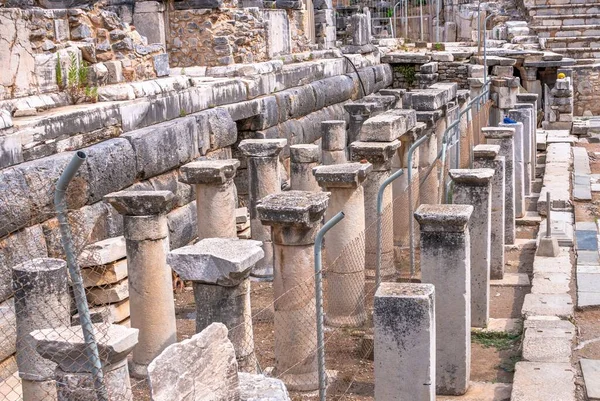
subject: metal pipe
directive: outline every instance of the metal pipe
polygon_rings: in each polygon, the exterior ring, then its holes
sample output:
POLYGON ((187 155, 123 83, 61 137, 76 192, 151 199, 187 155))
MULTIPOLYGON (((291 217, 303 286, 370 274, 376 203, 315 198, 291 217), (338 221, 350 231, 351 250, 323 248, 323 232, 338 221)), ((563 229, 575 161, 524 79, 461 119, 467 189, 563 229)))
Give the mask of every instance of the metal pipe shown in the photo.
POLYGON ((315 238, 314 252, 315 274, 315 289, 317 320, 317 345, 318 367, 319 389, 319 401, 325 401, 326 397, 326 379, 325 358, 324 345, 325 347, 324 332, 323 292, 322 281, 322 246, 324 235, 334 226, 346 216, 343 212, 340 212, 327 221, 319 231, 315 238))
POLYGON ((410 266, 411 278, 415 275, 414 256, 414 218, 413 213, 412 190, 412 160, 414 151, 423 143, 429 138, 429 135, 425 135, 410 146, 408 153, 408 172, 407 176, 408 182, 408 201, 409 205, 408 209, 409 213, 409 239, 410 261, 410 266))
POLYGON ((424 31, 423 8, 423 1, 426 1, 424 0, 419 0, 420 4, 420 34, 421 32, 420 36, 421 42, 424 41, 424 31))
POLYGON ((396 38, 397 38, 396 33, 397 35, 396 24, 397 18, 396 14, 397 6, 402 4, 402 0, 396 3, 393 8, 393 20, 394 22, 392 26, 393 26, 393 37, 396 38))
POLYGON ((436 0, 436 43, 439 43, 440 41, 439 35, 440 25, 440 0, 436 0))
POLYGON ((381 281, 381 277, 382 247, 382 224, 381 219, 383 211, 383 195, 386 188, 388 186, 396 179, 403 175, 405 170, 399 169, 385 180, 379 188, 377 196, 377 244, 376 253, 377 257, 376 266, 376 273, 375 277, 376 289, 378 289, 381 281))
POLYGON ((72 236, 66 213, 67 208, 65 195, 68 186, 87 157, 84 151, 77 151, 61 175, 56 185, 54 200, 61 237, 61 240, 66 256, 69 274, 71 279, 75 300, 81 323, 85 344, 85 352, 89 370, 93 376, 95 392, 98 401, 108 401, 108 396, 104 382, 103 372, 93 328, 80 269, 78 265, 73 244, 72 236))
POLYGON ((478 37, 477 35, 478 43, 478 56, 481 56, 481 1, 479 1, 478 6, 477 14, 478 30, 478 37))
POLYGON ((487 83, 488 66, 487 65, 487 20, 493 16, 493 14, 491 14, 485 18, 484 23, 484 83, 487 83))
POLYGON ((408 0, 404 0, 405 18, 405 41, 408 40, 408 4, 408 0))

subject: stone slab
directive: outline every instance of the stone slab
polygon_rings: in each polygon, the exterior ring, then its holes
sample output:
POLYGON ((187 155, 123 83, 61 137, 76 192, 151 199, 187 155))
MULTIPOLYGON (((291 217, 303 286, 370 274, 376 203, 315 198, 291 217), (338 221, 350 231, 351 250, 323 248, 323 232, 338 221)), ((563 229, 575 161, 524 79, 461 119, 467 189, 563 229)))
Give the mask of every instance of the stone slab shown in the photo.
POLYGON ((551 362, 570 363, 572 342, 576 332, 575 328, 570 329, 552 328, 527 328, 524 333, 522 357, 525 361, 534 362, 551 362))
POLYGON ((535 294, 553 294, 568 293, 571 279, 571 275, 564 273, 538 273, 534 275, 531 292, 535 294))
POLYGON ((573 317, 574 307, 570 294, 526 294, 522 309, 522 314, 524 318, 528 318, 532 316, 557 316, 565 319, 573 317))
POLYGON ((97 306, 123 301, 129 297, 128 279, 125 279, 116 284, 104 287, 95 287, 88 290, 86 295, 89 303, 97 306))
POLYGON ((125 237, 121 236, 119 237, 109 238, 89 245, 85 247, 78 259, 79 264, 81 268, 105 265, 117 261, 126 257, 125 237))
POLYGON ((563 401, 575 401, 575 375, 570 363, 549 363, 527 362, 518 362, 516 365, 511 397, 511 401, 538 401, 542 400, 563 401))
MULTIPOLYGON (((558 220, 555 218, 556 212, 552 212, 552 224, 551 233, 552 237, 557 238, 560 246, 573 246, 574 242, 574 230, 572 224, 564 221, 558 220)), ((543 220, 540 224, 538 235, 545 235, 546 229, 547 220, 543 220)))
POLYGON ((490 280, 490 286, 508 287, 529 286, 531 285, 530 280, 528 274, 524 273, 505 273, 503 279, 499 280, 490 280))
POLYGON ((476 332, 476 331, 496 333, 521 333, 523 326, 523 321, 518 318, 490 318, 487 327, 483 329, 476 328, 472 328, 472 331, 476 332))
POLYGON ((579 250, 598 251, 598 242, 597 235, 598 235, 597 231, 587 230, 576 230, 575 232, 577 249, 579 250))
POLYGON ((585 273, 578 271, 577 274, 577 286, 578 292, 595 292, 600 293, 600 274, 596 273, 585 273))
POLYGON ((289 395, 284 383, 280 379, 265 376, 260 374, 252 374, 243 372, 239 372, 238 376, 240 392, 240 401, 269 401, 290 401, 289 395))
POLYGON ((600 360, 587 359, 583 358, 580 361, 581 368, 585 385, 586 393, 589 401, 593 401, 600 400, 600 360))
POLYGON ((598 251, 591 251, 577 250, 577 265, 591 266, 595 266, 600 265, 600 257, 598 251))
POLYGON ((592 293, 588 292, 577 292, 577 307, 582 308, 596 306, 600 306, 600 293, 596 292, 592 293))
POLYGON ((512 385, 508 383, 471 382, 468 390, 466 394, 459 396, 455 396, 439 395, 436 397, 436 401, 510 401, 512 385))
POLYGON ((571 259, 570 257, 569 248, 562 247, 558 257, 553 257, 535 256, 533 267, 533 271, 534 275, 541 273, 563 273, 571 276, 572 268, 571 259))
POLYGON ((594 222, 588 221, 584 221, 586 222, 576 222, 575 225, 575 229, 577 230, 596 231, 597 231, 597 224, 594 222))
POLYGON ((81 273, 85 288, 114 284, 129 276, 128 275, 127 264, 127 259, 123 259, 106 265, 86 268, 81 270, 81 273))

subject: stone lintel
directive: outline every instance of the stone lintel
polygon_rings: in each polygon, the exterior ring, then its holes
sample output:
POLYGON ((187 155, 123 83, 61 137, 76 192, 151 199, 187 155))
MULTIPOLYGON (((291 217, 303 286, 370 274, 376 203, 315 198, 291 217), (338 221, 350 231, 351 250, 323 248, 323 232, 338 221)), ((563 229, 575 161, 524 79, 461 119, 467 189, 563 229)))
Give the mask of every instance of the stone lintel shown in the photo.
POLYGON ((482 132, 486 139, 508 139, 513 138, 515 132, 515 128, 503 127, 486 127, 481 129, 481 133, 482 132))
POLYGON ((474 159, 495 159, 498 155, 500 151, 500 145, 486 144, 482 144, 474 146, 473 153, 474 159))
POLYGON ((485 168, 480 168, 476 169, 453 169, 449 170, 449 174, 452 180, 457 184, 468 186, 485 186, 489 184, 495 172, 493 169, 485 168))
POLYGON ((314 144, 299 144, 290 146, 290 158, 292 163, 312 163, 319 162, 321 153, 319 146, 314 144))
POLYGON ((367 160, 375 166, 379 166, 386 163, 391 160, 391 159, 401 145, 401 140, 395 140, 391 142, 365 142, 357 141, 350 144, 351 161, 359 162, 362 160, 367 160))
POLYGON ((345 104, 344 107, 345 111, 349 113, 352 116, 359 115, 366 116, 370 115, 373 109, 377 107, 377 103, 373 102, 369 102, 359 103, 355 102, 353 103, 345 104))
POLYGON ((448 94, 448 90, 444 89, 434 89, 426 89, 417 91, 412 94, 411 98, 413 109, 420 111, 432 111, 440 109, 443 106, 449 102, 448 94))
POLYGON ((287 139, 246 139, 241 141, 238 147, 241 152, 246 156, 251 157, 271 157, 278 156, 282 149, 283 150, 287 143, 287 139))
POLYGON ((157 215, 165 213, 170 210, 175 200, 174 194, 170 191, 162 190, 164 191, 121 191, 108 194, 104 196, 104 200, 109 203, 121 214, 129 216, 142 216, 157 215))
POLYGON ((263 242, 252 240, 243 240, 235 238, 206 238, 194 244, 173 250, 167 256, 167 264, 185 281, 192 281, 229 287, 239 285, 250 273, 255 264, 264 257, 264 252, 261 246, 263 242))
POLYGON ((435 288, 433 284, 398 283, 392 282, 383 282, 377 290, 375 296, 377 298, 407 298, 422 299, 426 300, 434 296, 435 288))
POLYGON ((230 159, 226 160, 206 160, 189 163, 180 168, 181 174, 181 181, 188 184, 223 184, 232 179, 235 175, 240 163, 238 159, 230 159))
POLYGON ((434 205, 422 204, 416 211, 414 215, 421 227, 421 231, 436 232, 464 232, 473 210, 473 206, 469 205, 462 205, 446 204, 434 205))
POLYGON ((521 93, 517 94, 517 101, 522 102, 534 102, 538 101, 538 94, 532 93, 521 93))
POLYGON ((328 205, 329 197, 329 193, 325 192, 293 191, 288 191, 280 193, 269 195, 260 200, 257 206, 258 217, 262 222, 263 225, 291 225, 309 227, 313 226, 319 223, 328 205))
POLYGON ((340 187, 341 188, 357 188, 366 179, 367 175, 372 169, 372 164, 365 162, 358 162, 354 163, 348 163, 315 167, 313 170, 313 174, 318 182, 319 186, 326 188, 340 187))
MULTIPOLYGON (((88 360, 85 353, 86 346, 81 326, 72 326, 38 330, 33 331, 31 335, 36 342, 36 350, 43 357, 50 360, 58 365, 62 371, 76 373, 90 373, 88 360)), ((138 342, 138 329, 113 324, 99 323, 93 325, 101 361, 104 366, 109 366, 123 361, 132 350, 138 342)))

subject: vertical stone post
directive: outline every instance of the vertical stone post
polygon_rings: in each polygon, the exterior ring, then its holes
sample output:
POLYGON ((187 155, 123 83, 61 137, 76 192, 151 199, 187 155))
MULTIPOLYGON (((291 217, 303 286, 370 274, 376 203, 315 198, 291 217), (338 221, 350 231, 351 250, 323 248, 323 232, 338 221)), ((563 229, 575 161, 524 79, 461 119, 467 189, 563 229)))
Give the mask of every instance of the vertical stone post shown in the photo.
POLYGON ((531 168, 530 176, 532 181, 534 181, 537 161, 537 111, 536 107, 537 101, 537 95, 533 94, 521 94, 516 96, 519 102, 515 106, 516 109, 525 109, 529 110, 531 118, 530 155, 530 170, 531 168))
POLYGON ((532 139, 532 123, 531 110, 527 107, 532 107, 529 105, 522 105, 526 108, 520 108, 519 105, 514 106, 519 108, 509 110, 508 116, 515 121, 522 123, 523 127, 523 133, 522 137, 523 143, 523 165, 524 187, 524 196, 531 196, 531 181, 535 178, 535 174, 532 175, 531 163, 532 155, 532 148, 533 144, 532 139))
POLYGON ((488 144, 496 145, 500 145, 499 156, 505 157, 505 235, 504 233, 505 242, 508 246, 515 243, 515 206, 514 183, 514 128, 500 127, 487 127, 482 129, 483 134, 488 144))
POLYGON ((133 351, 133 358, 130 368, 132 376, 140 378, 147 377, 147 365, 168 346, 176 341, 176 324, 171 269, 167 266, 166 259, 169 248, 169 233, 166 214, 171 208, 174 198, 173 192, 168 191, 122 191, 106 195, 104 199, 123 215, 124 235, 126 242, 131 327, 139 329, 139 342, 133 351))
POLYGON ((237 201, 235 187, 233 180, 240 162, 234 158, 228 160, 208 160, 192 162, 181 167, 181 181, 195 186, 196 193, 197 223, 197 233, 199 239, 210 238, 237 238, 235 211, 237 201))
POLYGON ((494 175, 492 179, 492 205, 491 220, 490 243, 490 279, 502 279, 504 275, 504 268, 505 260, 504 256, 505 210, 505 156, 499 156, 500 145, 477 145, 473 151, 474 158, 473 163, 473 168, 490 168, 494 170, 494 175))
POLYGON ((355 327, 360 326, 366 321, 366 314, 364 304, 365 270, 365 228, 364 195, 363 183, 373 166, 368 163, 349 163, 337 165, 317 167, 314 171, 315 176, 320 186, 332 194, 326 214, 327 221, 340 212, 345 212, 345 218, 337 224, 328 232, 325 256, 325 264, 327 283, 325 310, 325 323, 331 326, 340 327, 355 327))
POLYGON ((262 225, 257 216, 256 205, 263 198, 268 195, 281 192, 281 180, 278 161, 278 156, 287 143, 287 139, 247 139, 240 142, 239 149, 247 158, 249 180, 248 184, 249 192, 249 208, 252 238, 263 242, 264 257, 254 268, 251 275, 262 279, 270 280, 273 276, 273 249, 270 228, 262 225))
POLYGON ((313 168, 319 166, 320 154, 320 150, 318 145, 310 144, 300 144, 290 146, 290 168, 291 190, 313 191, 321 191, 312 173, 313 168))
MULTIPOLYGON (((402 144, 398 139, 390 142, 353 142, 350 146, 351 160, 357 162, 365 160, 371 163, 373 167, 363 185, 364 189, 364 203, 366 235, 365 240, 365 273, 367 278, 374 279, 376 275, 377 255, 377 199, 380 186, 391 175, 391 159, 402 144)), ((393 214, 392 205, 393 199, 392 186, 388 185, 384 191, 383 198, 383 208, 381 240, 381 266, 380 279, 386 279, 394 276, 396 272, 394 264, 393 223, 393 214)))
POLYGON ((434 299, 435 287, 430 284, 412 284, 384 282, 380 284, 374 298, 374 345, 375 399, 383 400, 405 399, 415 401, 435 401, 436 396, 436 335, 434 299))
POLYGON ((344 120, 331 120, 321 122, 322 146, 322 164, 325 165, 347 163, 347 146, 346 123, 344 120))
POLYGON ((474 207, 469 205, 421 205, 414 214, 420 225, 421 239, 420 259, 422 282, 434 285, 436 294, 436 393, 440 395, 464 395, 469 387, 471 353, 470 318, 470 237, 467 225, 474 207))
POLYGON ((35 330, 44 329, 53 329, 70 325, 70 310, 71 302, 68 290, 68 277, 66 261, 57 259, 39 258, 27 261, 12 268, 12 279, 14 294, 14 303, 16 318, 16 354, 19 373, 22 383, 23 401, 53 401, 57 398, 54 380, 54 371, 56 364, 41 357, 36 350, 35 338, 30 334, 35 330))
MULTIPOLYGON (((83 336, 81 326, 67 326, 56 329, 45 329, 32 332, 32 336, 36 342, 36 348, 40 355, 58 365, 55 371, 56 387, 59 401, 97 401, 92 374, 88 367, 88 362, 85 352, 86 345, 83 336)), ((119 325, 94 324, 94 330, 100 357, 104 373, 104 382, 110 401, 133 401, 133 395, 131 387, 127 362, 127 357, 138 341, 138 330, 119 325)))
POLYGON ((503 121, 503 119, 506 115, 509 109, 512 109, 516 103, 516 96, 518 92, 519 79, 515 77, 511 78, 503 77, 505 78, 496 78, 491 80, 490 91, 491 92, 490 96, 493 101, 494 102, 490 112, 490 119, 491 125, 496 126, 503 121))
POLYGON ((258 215, 263 224, 271 226, 274 251, 274 280, 273 284, 275 305, 274 327, 275 339, 275 375, 284 381, 288 389, 294 391, 312 391, 319 387, 316 349, 317 343, 315 289, 314 238, 320 227, 320 223, 328 204, 329 194, 322 192, 288 191, 278 194, 270 195, 261 200, 257 207, 258 215))
POLYGON ((250 272, 254 266, 264 255, 260 241, 218 238, 206 238, 193 245, 187 246, 171 251, 167 258, 168 263, 183 281, 193 281, 194 295, 196 306, 196 333, 200 332, 214 322, 222 322, 229 330, 229 337, 235 349, 239 370, 252 373, 257 373, 257 363, 255 355, 251 306, 250 301, 250 272))
POLYGON ((347 134, 347 147, 353 142, 357 140, 363 124, 371 115, 373 107, 376 105, 372 103, 349 103, 344 105, 344 109, 349 113, 349 122, 347 134))
POLYGON ((453 194, 453 204, 473 205, 473 212, 469 221, 470 242, 471 250, 471 326, 485 328, 489 320, 489 301, 491 245, 490 239, 491 235, 491 215, 492 201, 491 197, 492 187, 491 181, 494 175, 494 169, 458 169, 448 171, 454 183, 453 194))
POLYGON ((514 173, 514 193, 515 201, 514 205, 515 211, 515 218, 520 218, 524 216, 525 206, 524 176, 523 147, 523 123, 509 124, 502 123, 498 125, 501 128, 514 128, 514 149, 513 147, 514 155, 513 163, 514 173))

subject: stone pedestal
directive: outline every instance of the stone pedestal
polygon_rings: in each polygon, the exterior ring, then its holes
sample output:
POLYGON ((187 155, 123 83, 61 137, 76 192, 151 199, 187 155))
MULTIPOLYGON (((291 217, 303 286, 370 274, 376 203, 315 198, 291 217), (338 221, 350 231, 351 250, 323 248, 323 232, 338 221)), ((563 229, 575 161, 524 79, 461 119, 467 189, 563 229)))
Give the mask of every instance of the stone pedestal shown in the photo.
MULTIPOLYGON (((81 326, 74 326, 55 329, 36 330, 31 334, 36 341, 36 348, 40 355, 58 365, 55 372, 58 401, 97 401, 92 374, 88 367, 88 361, 84 351, 86 347, 81 326)), ((133 401, 133 396, 131 388, 127 363, 127 357, 138 341, 138 330, 118 325, 108 325, 103 323, 93 325, 104 376, 104 382, 109 401, 133 401)))
MULTIPOLYGON (((509 110, 508 117, 523 124, 523 133, 522 137, 523 145, 523 160, 524 192, 524 196, 528 196, 531 195, 531 182, 535 177, 535 173, 532 174, 531 164, 532 154, 532 122, 531 109, 528 108, 532 105, 527 104, 525 108, 513 109, 509 110)), ((521 105, 517 104, 516 107, 521 105)))
POLYGON ((492 185, 491 181, 495 173, 494 169, 457 169, 448 171, 454 183, 453 192, 453 204, 473 205, 473 212, 469 221, 471 256, 471 327, 486 328, 489 320, 489 303, 491 244, 491 233, 492 185))
POLYGON ((53 330, 70 324, 70 310, 71 302, 68 290, 68 275, 66 262, 59 259, 40 258, 27 261, 12 268, 12 275, 14 295, 14 305, 16 317, 16 353, 19 375, 22 380, 23 394, 23 401, 51 401, 56 400, 56 390, 54 384, 54 371, 56 364, 43 358, 37 353, 35 340, 31 333, 36 330, 45 329, 53 330))
POLYGON ((435 401, 436 387, 436 336, 434 294, 434 286, 430 284, 381 283, 375 295, 374 306, 374 341, 375 399, 382 400, 404 399, 415 401, 435 401))
POLYGON ((284 381, 288 389, 298 391, 312 391, 318 389, 318 379, 316 350, 317 344, 315 290, 314 239, 327 206, 329 194, 321 192, 289 191, 284 193, 270 195, 261 200, 257 207, 258 217, 264 224, 271 227, 274 247, 274 279, 273 283, 275 308, 274 324, 275 344, 275 375, 284 381))
POLYGON ((422 282, 435 285, 436 296, 436 393, 440 395, 464 395, 469 387, 471 353, 470 294, 470 237, 467 225, 473 209, 471 205, 421 205, 414 214, 420 225, 421 235, 420 265, 422 282))
POLYGON ((365 228, 364 195, 363 183, 372 169, 372 165, 368 163, 349 163, 345 164, 318 167, 313 171, 320 186, 332 193, 326 215, 327 221, 340 212, 345 213, 345 218, 334 226, 328 233, 325 248, 325 261, 324 266, 327 283, 325 295, 325 324, 336 327, 354 327, 361 326, 366 320, 364 301, 365 275, 365 228))
POLYGON ((200 332, 214 322, 221 322, 228 328, 230 339, 234 346, 239 369, 251 373, 257 373, 257 366, 254 348, 252 317, 250 301, 250 283, 249 276, 253 267, 264 255, 260 241, 216 238, 204 239, 193 245, 184 247, 171 251, 166 260, 173 270, 177 272, 182 280, 193 282, 196 311, 196 333, 200 332))
POLYGON ((211 238, 237 238, 235 211, 237 202, 235 186, 233 179, 240 164, 235 158, 228 160, 206 160, 189 163, 181 167, 181 181, 194 186, 196 191, 197 223, 197 229, 198 239, 211 238))
MULTIPOLYGON (((364 185, 364 204, 366 233, 365 240, 365 273, 367 278, 374 279, 376 275, 377 257, 377 199, 379 190, 382 184, 391 175, 391 159, 395 155, 401 144, 399 140, 388 142, 353 142, 350 147, 351 160, 357 162, 365 160, 372 164, 373 168, 368 174, 364 185)), ((381 264, 380 279, 388 279, 394 276, 396 272, 394 264, 393 221, 393 210, 392 205, 393 201, 392 186, 388 185, 384 191, 383 196, 382 209, 383 213, 381 226, 382 230, 381 264)))
MULTIPOLYGON (((526 110, 529 114, 530 132, 528 137, 529 143, 528 155, 530 164, 529 166, 530 170, 529 176, 531 181, 535 180, 535 174, 537 158, 537 112, 535 104, 538 101, 534 101, 533 105, 531 102, 518 103, 514 106, 516 110, 526 110)), ((530 195, 532 191, 527 195, 530 195)))
POLYGON ((514 157, 513 161, 514 175, 515 218, 520 218, 524 216, 525 208, 525 193, 524 186, 525 177, 524 172, 525 170, 523 152, 523 123, 509 124, 505 124, 503 123, 498 125, 501 128, 510 128, 514 129, 513 143, 514 145, 514 157))
POLYGON ((347 134, 347 147, 353 142, 357 141, 361 128, 363 124, 371 115, 373 107, 375 107, 375 104, 369 103, 349 103, 344 105, 344 109, 349 113, 349 122, 347 134))
POLYGON ((499 155, 505 157, 505 243, 508 245, 514 244, 515 240, 515 195, 514 182, 515 178, 514 169, 514 128, 500 127, 489 127, 482 128, 482 132, 488 144, 495 144, 500 146, 499 155))
POLYGON ((319 145, 309 144, 290 145, 290 168, 291 190, 313 191, 321 191, 312 173, 313 168, 319 166, 320 152, 319 145))
POLYGON ((346 149, 347 145, 346 124, 345 120, 332 120, 330 121, 324 121, 321 123, 322 145, 322 164, 325 165, 347 163, 347 153, 346 149))
POLYGON ((281 192, 281 179, 278 161, 278 156, 287 143, 287 139, 248 139, 240 142, 239 147, 240 151, 247 157, 248 173, 249 204, 248 208, 250 213, 252 238, 263 242, 264 257, 254 268, 251 275, 260 279, 271 280, 273 276, 273 245, 271 241, 270 227, 263 226, 257 216, 256 206, 261 199, 268 195, 281 192))
POLYGON ((491 220, 490 243, 490 279, 502 279, 504 275, 504 268, 505 260, 504 256, 505 210, 505 180, 504 176, 505 166, 505 156, 498 156, 500 149, 500 145, 477 145, 472 152, 474 157, 473 164, 473 168, 489 168, 494 170, 494 175, 491 181, 492 187, 492 203, 491 220))
POLYGON ((104 199, 123 215, 124 231, 126 242, 131 328, 139 329, 139 342, 133 351, 131 374, 135 377, 147 377, 147 365, 168 346, 176 341, 175 313, 171 270, 166 263, 166 257, 169 250, 169 233, 166 214, 170 209, 174 200, 174 194, 169 191, 122 191, 106 195, 104 199))
POLYGON ((491 125, 496 126, 502 122, 504 117, 507 115, 509 109, 512 109, 516 103, 516 97, 518 92, 520 81, 518 77, 505 77, 501 78, 495 78, 491 80, 490 91, 490 96, 493 102, 490 112, 490 119, 491 125))

